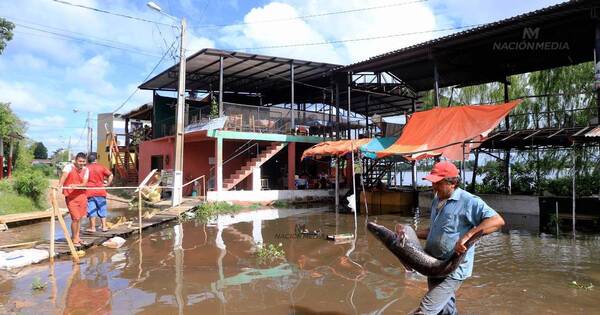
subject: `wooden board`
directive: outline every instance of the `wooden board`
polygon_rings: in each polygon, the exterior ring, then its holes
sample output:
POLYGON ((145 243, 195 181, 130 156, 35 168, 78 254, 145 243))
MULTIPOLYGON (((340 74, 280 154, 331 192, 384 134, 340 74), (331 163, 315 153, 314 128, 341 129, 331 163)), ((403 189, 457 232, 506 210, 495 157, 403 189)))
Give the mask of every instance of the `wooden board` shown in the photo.
MULTIPOLYGON (((0 223, 10 224, 19 223, 25 223, 28 221, 32 221, 44 219, 49 219, 51 216, 51 210, 47 210, 43 211, 37 211, 24 213, 12 214, 4 215, 0 216, 0 223)), ((67 209, 61 208, 60 212, 63 216, 67 213, 67 209)))

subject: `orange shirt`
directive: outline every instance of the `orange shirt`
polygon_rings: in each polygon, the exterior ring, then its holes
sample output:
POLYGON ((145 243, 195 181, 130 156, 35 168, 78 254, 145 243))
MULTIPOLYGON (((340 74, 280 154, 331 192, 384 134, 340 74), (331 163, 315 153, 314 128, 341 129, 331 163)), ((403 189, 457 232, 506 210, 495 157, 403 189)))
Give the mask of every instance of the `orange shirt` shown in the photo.
MULTIPOLYGON (((112 174, 107 168, 100 164, 96 163, 92 163, 87 166, 89 173, 89 177, 87 185, 89 187, 105 187, 104 180, 112 174)), ((105 189, 99 189, 97 190, 87 190, 87 196, 90 197, 100 196, 101 197, 106 197, 107 193, 105 189)))
MULTIPOLYGON (((68 174, 62 186, 78 185, 83 183, 85 178, 88 177, 88 168, 84 167, 78 171, 77 167, 72 164, 68 164, 63 168, 63 172, 68 174)), ((63 194, 68 197, 72 199, 86 194, 85 190, 79 189, 63 189, 63 194)))

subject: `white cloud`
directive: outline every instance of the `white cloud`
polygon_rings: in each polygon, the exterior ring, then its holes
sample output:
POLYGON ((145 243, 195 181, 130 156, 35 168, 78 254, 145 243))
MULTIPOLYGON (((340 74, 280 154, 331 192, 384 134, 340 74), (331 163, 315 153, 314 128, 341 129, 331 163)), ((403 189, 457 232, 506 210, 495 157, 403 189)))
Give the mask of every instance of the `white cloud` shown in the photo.
POLYGON ((41 113, 46 111, 47 105, 38 99, 41 95, 39 95, 39 90, 31 84, 19 82, 8 82, 0 80, 0 94, 2 102, 7 102, 11 104, 11 108, 17 113, 22 112, 41 113))
MULTIPOLYGON (((300 43, 311 42, 321 42, 326 41, 326 38, 303 20, 293 19, 299 15, 298 11, 292 6, 288 4, 277 2, 272 2, 262 7, 258 8, 254 8, 243 18, 246 25, 229 27, 224 30, 224 37, 219 41, 223 44, 232 45, 236 48, 257 47, 274 46, 292 42, 300 43), (292 19, 284 21, 269 23, 256 23, 260 21, 275 19, 292 19)), ((335 62, 340 62, 341 58, 332 45, 312 46, 308 49, 292 47, 273 49, 262 49, 264 52, 281 56, 320 61, 335 62)))
POLYGON ((104 95, 109 95, 115 93, 115 88, 106 78, 110 69, 110 64, 107 59, 100 55, 96 55, 83 63, 77 67, 71 67, 66 70, 66 76, 68 79, 82 83, 84 87, 97 93, 104 95))
POLYGON ((46 116, 38 118, 25 119, 27 124, 28 130, 42 130, 52 128, 60 128, 64 127, 66 119, 60 115, 52 115, 50 116, 46 116))
POLYGON ((27 53, 22 54, 18 54, 13 57, 13 62, 16 66, 24 68, 29 68, 33 70, 43 70, 49 65, 45 60, 34 56, 34 55, 27 53))

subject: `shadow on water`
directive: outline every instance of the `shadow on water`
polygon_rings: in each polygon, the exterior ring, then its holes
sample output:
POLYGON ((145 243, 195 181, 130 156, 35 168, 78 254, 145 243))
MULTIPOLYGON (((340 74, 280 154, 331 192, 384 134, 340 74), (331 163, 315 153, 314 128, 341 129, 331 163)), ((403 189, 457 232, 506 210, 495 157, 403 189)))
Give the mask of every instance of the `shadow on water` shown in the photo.
MULTIPOLYGON (((391 313, 406 314, 415 308, 426 291, 425 277, 406 272, 394 257, 365 230, 365 216, 359 216, 355 248, 348 258, 346 254, 353 244, 328 242, 323 235, 355 232, 353 215, 337 215, 326 208, 297 209, 266 209, 219 216, 204 223, 193 220, 179 222, 149 231, 140 239, 133 237, 120 249, 96 248, 89 250, 78 267, 65 260, 32 266, 12 273, 0 272, 0 313, 20 312, 42 314, 66 313, 73 314, 108 313, 177 314, 220 314, 231 313, 258 314, 386 314, 391 313), (284 256, 258 260, 257 252, 271 244, 280 245, 284 256), (36 277, 48 283, 46 289, 33 291, 30 286, 36 277), (299 225, 311 231, 320 230, 322 235, 297 233, 299 225)), ((574 289, 568 285, 572 282, 600 284, 600 239, 596 236, 572 240, 541 236, 518 228, 487 236, 478 244, 474 276, 463 284, 457 296, 460 311, 466 313, 541 313, 563 314, 600 312, 597 290, 574 289)), ((429 225, 425 210, 419 214, 369 216, 385 226, 392 227, 397 223, 429 225)))

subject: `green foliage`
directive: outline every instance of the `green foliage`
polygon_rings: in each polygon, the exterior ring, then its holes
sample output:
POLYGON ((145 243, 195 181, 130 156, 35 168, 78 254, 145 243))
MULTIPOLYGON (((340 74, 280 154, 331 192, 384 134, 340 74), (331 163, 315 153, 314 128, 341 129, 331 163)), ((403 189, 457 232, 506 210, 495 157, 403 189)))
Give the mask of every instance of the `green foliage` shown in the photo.
POLYGON ((275 200, 272 204, 273 207, 278 208, 289 208, 291 205, 290 206, 289 202, 282 200, 275 200))
MULTIPOLYGON (((9 103, 4 103, 0 102, 0 137, 5 137, 11 133, 20 133, 23 131, 24 125, 22 121, 13 113, 9 103)), ((1 44, 1 36, 0 38, 0 46, 1 44)), ((2 19, 0 17, 0 24, 2 19)), ((1 54, 1 48, 0 51, 1 54)))
POLYGON ((281 243, 277 245, 271 244, 262 246, 257 250, 256 255, 258 258, 259 262, 264 263, 275 260, 275 259, 282 258, 285 256, 285 252, 281 243))
POLYGON ((212 118, 217 118, 219 115, 219 110, 217 102, 215 98, 213 97, 212 96, 210 108, 209 118, 214 119, 212 118))
POLYGON ((52 155, 52 159, 53 163, 63 162, 67 162, 71 159, 69 157, 69 153, 67 150, 60 148, 56 150, 55 150, 52 155))
POLYGON ((13 192, 12 185, 12 183, 7 179, 3 179, 1 180, 0 181, 0 192, 13 192))
POLYGON ((33 165, 32 168, 34 171, 38 171, 42 173, 45 177, 50 178, 56 178, 57 176, 55 167, 52 166, 47 164, 36 164, 38 165, 33 165))
POLYGON ((1 55, 3 51, 6 46, 6 42, 12 40, 13 36, 13 34, 12 30, 14 29, 15 25, 11 22, 3 18, 0 18, 0 53, 1 55))
POLYGON ((13 180, 13 189, 20 195, 28 197, 36 204, 40 205, 45 195, 49 185, 48 179, 41 172, 30 169, 27 171, 19 171, 15 173, 13 180))
POLYGON ((40 281, 42 280, 38 277, 35 277, 32 282, 31 286, 32 290, 37 291, 42 291, 46 289, 47 285, 47 283, 40 281))
POLYGON ((239 212, 242 208, 240 205, 230 204, 226 202, 208 202, 200 205, 195 209, 196 218, 201 221, 204 222, 208 221, 211 218, 219 214, 233 214, 239 212))
POLYGON ((40 210, 43 208, 41 206, 36 204, 28 197, 19 195, 13 191, 11 184, 8 180, 0 180, 0 200, 2 200, 0 203, 0 215, 19 213, 30 212, 36 210, 40 210))
POLYGON ((37 142, 33 144, 33 155, 35 159, 47 159, 48 157, 48 153, 47 149, 43 143, 41 142, 37 142))
POLYGON ((18 142, 16 158, 15 163, 15 170, 20 171, 25 171, 30 169, 32 165, 33 157, 33 153, 32 146, 28 145, 26 141, 23 140, 18 142))

